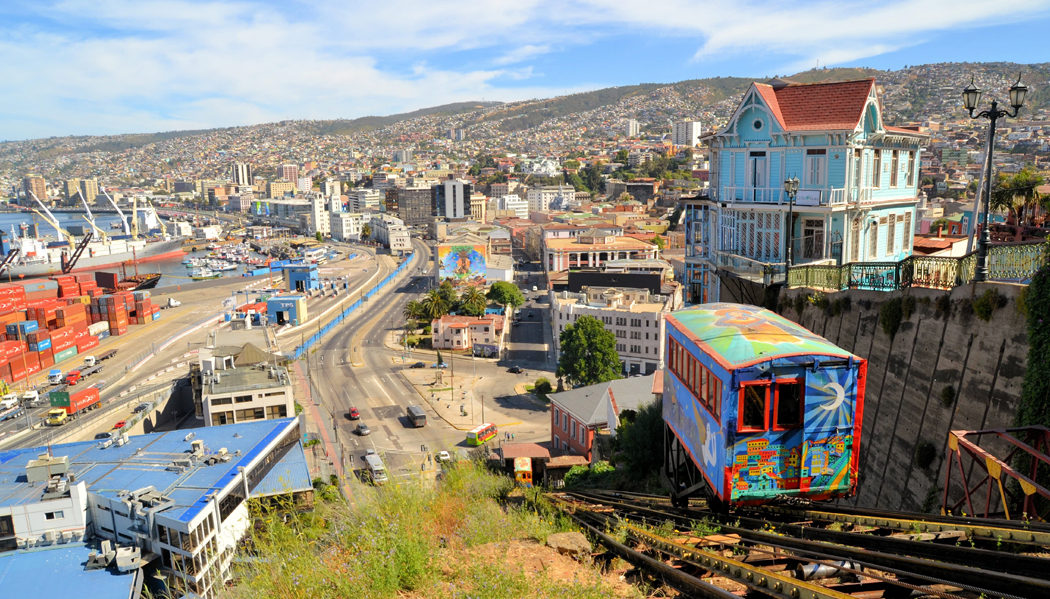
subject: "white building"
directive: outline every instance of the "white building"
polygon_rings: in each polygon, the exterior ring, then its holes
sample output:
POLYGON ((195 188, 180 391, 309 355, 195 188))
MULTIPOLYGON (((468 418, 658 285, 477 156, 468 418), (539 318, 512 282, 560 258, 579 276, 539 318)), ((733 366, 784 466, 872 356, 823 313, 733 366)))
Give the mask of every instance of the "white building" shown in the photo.
POLYGON ((300 176, 297 180, 297 191, 305 193, 311 191, 313 183, 312 177, 308 176, 300 176))
POLYGON ((679 146, 685 146, 694 147, 698 145, 701 134, 701 123, 698 121, 682 121, 673 123, 672 136, 672 144, 679 146))
POLYGON ((527 174, 539 175, 547 177, 554 177, 561 173, 561 167, 558 161, 552 158, 538 158, 536 159, 526 159, 521 161, 520 167, 522 173, 527 174))
POLYGON ((536 212, 548 212, 553 205, 561 208, 569 205, 575 201, 575 190, 572 186, 566 185, 559 185, 557 186, 547 186, 532 188, 527 191, 526 195, 529 211, 536 212))
POLYGON ((529 204, 528 200, 521 198, 515 194, 509 194, 498 198, 498 210, 512 211, 517 218, 527 219, 529 214, 529 204))
POLYGON ((310 199, 311 210, 310 215, 310 230, 311 234, 321 233, 321 235, 326 237, 330 235, 330 214, 328 210, 328 201, 319 195, 310 199))
POLYGON ((389 248, 392 254, 401 254, 411 250, 411 238, 408 230, 401 219, 385 214, 373 214, 369 223, 371 230, 371 239, 389 248))
POLYGON ((365 222, 362 213, 357 213, 332 213, 330 216, 330 226, 332 238, 338 241, 359 241, 363 224, 365 222))
MULTIPOLYGON (((0 496, 7 498, 0 507, 0 526, 15 542, 3 547, 5 568, 17 568, 20 551, 33 551, 91 540, 115 544, 115 553, 102 561, 114 560, 117 572, 136 572, 151 558, 175 596, 189 594, 209 598, 221 595, 230 576, 230 567, 235 550, 252 523, 246 499, 286 494, 307 505, 313 497, 309 471, 300 441, 302 434, 298 418, 285 419, 129 436, 125 434, 101 441, 87 441, 55 446, 9 450, 0 466, 0 496)), ((67 580, 84 572, 84 556, 48 564, 48 575, 54 580, 67 580)), ((92 594, 92 589, 71 589, 67 592, 92 594)))
POLYGON ((329 178, 324 182, 323 189, 324 196, 327 198, 338 198, 342 192, 342 183, 338 180, 329 178))
POLYGON ((647 289, 600 287, 583 286, 580 293, 550 291, 551 324, 557 359, 560 355, 560 336, 565 327, 576 322, 580 316, 589 315, 601 321, 606 329, 613 332, 616 338, 616 347, 625 374, 649 374, 664 366, 664 324, 663 315, 679 307, 681 303, 680 286, 670 295, 654 295, 647 289))
POLYGON ((627 136, 633 138, 638 136, 640 132, 640 127, 638 121, 632 118, 633 119, 628 119, 625 132, 627 136))
POLYGON ((385 198, 384 192, 374 189, 356 189, 348 193, 348 209, 352 212, 374 212, 378 211, 385 198))
POLYGON ((201 393, 199 410, 203 417, 205 426, 213 426, 260 420, 284 418, 295 415, 293 391, 287 371, 284 367, 264 364, 252 367, 244 366, 234 368, 232 357, 201 357, 200 386, 201 393))
POLYGON ((469 217, 470 213, 469 197, 471 192, 470 184, 462 180, 448 179, 437 186, 436 194, 437 216, 452 220, 461 220, 469 217))

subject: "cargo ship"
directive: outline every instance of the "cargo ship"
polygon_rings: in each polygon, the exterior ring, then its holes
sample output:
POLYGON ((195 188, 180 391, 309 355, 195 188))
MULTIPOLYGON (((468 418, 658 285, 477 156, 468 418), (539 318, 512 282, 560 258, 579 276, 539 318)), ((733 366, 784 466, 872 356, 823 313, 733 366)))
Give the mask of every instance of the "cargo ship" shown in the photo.
MULTIPOLYGON (((143 263, 183 256, 182 239, 121 239, 111 237, 107 240, 90 241, 71 272, 89 272, 109 268, 116 268, 127 262, 143 263)), ((34 237, 13 237, 7 249, 19 249, 17 257, 9 267, 10 276, 15 278, 28 277, 44 277, 62 274, 62 255, 71 256, 74 249, 66 242, 57 243, 34 237)))

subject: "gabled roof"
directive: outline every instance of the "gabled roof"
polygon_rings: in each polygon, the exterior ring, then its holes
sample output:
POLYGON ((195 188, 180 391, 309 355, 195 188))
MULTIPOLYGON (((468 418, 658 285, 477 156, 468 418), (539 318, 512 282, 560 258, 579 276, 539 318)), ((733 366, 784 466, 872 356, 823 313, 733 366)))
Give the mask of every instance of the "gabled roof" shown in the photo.
POLYGON ((646 376, 638 376, 591 385, 548 395, 552 403, 556 403, 578 420, 588 425, 600 425, 608 422, 606 405, 610 398, 614 398, 619 412, 625 409, 637 410, 641 405, 653 399, 652 387, 654 374, 646 376))
POLYGON ((762 83, 752 83, 755 89, 783 129, 788 131, 837 130, 853 130, 860 124, 868 99, 875 84, 875 78, 867 78, 862 80, 807 84, 791 84, 775 87, 762 83))

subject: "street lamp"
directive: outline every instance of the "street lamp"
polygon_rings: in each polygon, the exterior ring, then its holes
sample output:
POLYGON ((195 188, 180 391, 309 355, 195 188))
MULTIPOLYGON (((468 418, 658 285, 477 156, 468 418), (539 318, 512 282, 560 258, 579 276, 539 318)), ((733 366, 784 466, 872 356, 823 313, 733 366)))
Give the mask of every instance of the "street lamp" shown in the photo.
POLYGON ((1000 109, 997 101, 993 100, 989 109, 975 114, 982 92, 975 84, 972 76, 970 83, 962 92, 965 107, 971 119, 986 118, 990 120, 984 180, 984 203, 982 211, 982 229, 978 244, 974 282, 982 282, 988 279, 988 250, 990 243, 989 219, 992 170, 992 159, 997 118, 1006 117, 1015 118, 1024 102, 1029 87, 1021 84, 1020 73, 1017 80, 1009 90, 1009 99, 1013 112, 1000 109))
POLYGON ((784 180, 783 188, 789 199, 789 209, 787 223, 787 227, 785 261, 785 284, 787 284, 788 270, 792 264, 793 252, 793 206, 799 187, 800 182, 797 176, 784 180))

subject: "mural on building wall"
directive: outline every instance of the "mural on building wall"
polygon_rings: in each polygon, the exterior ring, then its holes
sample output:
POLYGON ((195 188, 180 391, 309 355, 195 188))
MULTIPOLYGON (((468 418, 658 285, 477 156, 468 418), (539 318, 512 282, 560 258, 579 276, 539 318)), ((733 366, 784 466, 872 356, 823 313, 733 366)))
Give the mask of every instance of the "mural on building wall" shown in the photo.
POLYGON ((486 254, 486 247, 482 245, 444 245, 438 247, 439 277, 443 280, 451 280, 455 282, 484 284, 487 277, 486 254))

